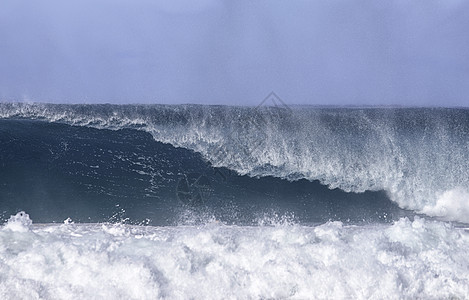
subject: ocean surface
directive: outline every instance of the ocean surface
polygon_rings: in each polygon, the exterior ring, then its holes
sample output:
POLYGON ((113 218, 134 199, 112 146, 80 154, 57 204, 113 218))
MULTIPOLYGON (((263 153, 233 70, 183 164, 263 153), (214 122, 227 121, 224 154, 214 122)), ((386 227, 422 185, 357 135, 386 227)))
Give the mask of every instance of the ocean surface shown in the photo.
POLYGON ((466 299, 469 294, 469 108, 320 107, 283 105, 250 107, 183 105, 69 105, 28 103, 0 103, 0 216, 3 224, 0 230, 0 299, 375 299, 466 299))

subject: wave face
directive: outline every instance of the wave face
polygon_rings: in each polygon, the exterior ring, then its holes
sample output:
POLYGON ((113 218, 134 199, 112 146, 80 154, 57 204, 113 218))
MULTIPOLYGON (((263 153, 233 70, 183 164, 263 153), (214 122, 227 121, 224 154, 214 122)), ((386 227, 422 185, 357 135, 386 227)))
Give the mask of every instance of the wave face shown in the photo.
MULTIPOLYGON (((52 166, 70 166, 75 171, 68 179, 52 167, 50 173, 59 176, 54 181, 74 182, 73 176, 82 176, 76 188, 80 194, 83 186, 87 186, 93 195, 104 196, 132 197, 132 191, 138 194, 144 189, 148 197, 163 197, 175 192, 169 183, 176 185, 177 195, 182 202, 201 202, 204 193, 212 193, 213 187, 231 181, 237 182, 223 187, 220 193, 229 196, 219 197, 227 208, 237 194, 256 199, 260 193, 265 198, 259 207, 265 207, 271 190, 270 202, 282 203, 284 210, 301 213, 300 203, 315 211, 307 195, 322 193, 320 198, 338 198, 337 202, 329 200, 317 210, 321 216, 336 202, 340 206, 354 205, 354 209, 369 206, 375 201, 380 208, 388 197, 401 208, 449 220, 469 222, 469 109, 417 108, 382 108, 240 107, 181 105, 177 106, 93 105, 0 104, 0 116, 2 120, 2 142, 3 164, 9 165, 9 175, 20 171, 9 161, 27 161, 20 155, 27 155, 32 162, 43 161, 37 171, 52 166), (204 183, 205 175, 216 170, 227 172, 235 176, 220 175, 220 182, 204 183), (42 146, 32 154, 15 134, 42 146), (292 195, 292 190, 297 205, 292 210, 285 195, 292 195), (121 184, 129 173, 141 174, 133 177, 124 188, 121 184), (43 135, 23 136, 33 129, 39 130, 43 135), (150 145, 146 138, 148 132, 157 143, 150 145), (328 186, 330 193, 323 191, 316 181, 328 186), (58 130, 58 136, 50 135, 53 128, 58 130), (81 130, 65 125, 79 125, 81 130)), ((386 213, 397 214, 400 210, 390 204, 379 213, 375 206, 371 211, 382 220, 386 213)), ((362 214, 344 213, 339 209, 326 216, 333 219, 337 211, 342 218, 351 217, 357 219, 370 213, 366 208, 362 214)), ((163 199, 158 205, 164 210, 168 204, 163 199)), ((250 212, 251 198, 244 207, 250 212)), ((226 208, 232 216, 235 210, 226 208)))

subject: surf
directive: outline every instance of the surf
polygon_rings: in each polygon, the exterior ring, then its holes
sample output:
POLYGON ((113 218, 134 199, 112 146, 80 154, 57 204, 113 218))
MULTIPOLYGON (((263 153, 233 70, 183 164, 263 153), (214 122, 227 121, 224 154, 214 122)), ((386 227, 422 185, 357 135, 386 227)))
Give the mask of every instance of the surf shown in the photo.
POLYGON ((316 298, 320 299, 373 298, 464 298, 469 292, 467 276, 469 240, 467 230, 447 223, 417 217, 413 220, 403 218, 391 224, 346 225, 338 221, 312 226, 281 224, 266 226, 228 226, 216 221, 196 226, 168 226, 160 227, 102 223, 98 224, 73 223, 68 220, 61 224, 35 224, 24 211, 10 218, 0 230, 0 294, 5 298, 111 298, 115 299, 196 298, 288 298, 295 299, 316 298))

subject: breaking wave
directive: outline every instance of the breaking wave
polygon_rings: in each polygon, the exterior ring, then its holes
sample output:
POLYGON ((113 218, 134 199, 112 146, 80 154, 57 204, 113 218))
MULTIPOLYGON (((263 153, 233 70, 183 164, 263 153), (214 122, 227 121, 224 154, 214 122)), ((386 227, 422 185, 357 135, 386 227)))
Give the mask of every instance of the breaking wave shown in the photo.
POLYGON ((423 108, 327 108, 302 106, 286 107, 241 107, 185 105, 69 105, 2 103, 0 107, 0 117, 4 119, 30 119, 110 130, 133 129, 148 132, 157 141, 198 152, 214 167, 222 167, 250 177, 273 177, 296 181, 304 179, 311 181, 318 180, 331 189, 338 188, 346 192, 385 191, 391 200, 403 208, 449 220, 469 222, 469 109, 423 108))

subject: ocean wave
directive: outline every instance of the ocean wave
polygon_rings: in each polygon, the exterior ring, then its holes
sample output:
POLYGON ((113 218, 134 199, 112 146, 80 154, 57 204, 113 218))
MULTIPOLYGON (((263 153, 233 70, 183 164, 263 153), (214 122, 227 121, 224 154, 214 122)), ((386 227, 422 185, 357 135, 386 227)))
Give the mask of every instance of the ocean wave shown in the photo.
POLYGON ((352 192, 385 190, 391 199, 403 208, 450 220, 468 222, 469 201, 468 196, 469 176, 469 109, 419 108, 334 108, 294 107, 287 109, 276 107, 241 107, 186 105, 67 105, 4 103, 0 105, 0 117, 36 119, 97 128, 113 129, 132 128, 148 132, 158 141, 193 150, 200 153, 215 167, 224 167, 254 177, 272 176, 292 180, 306 179, 317 180, 330 187, 352 192))

